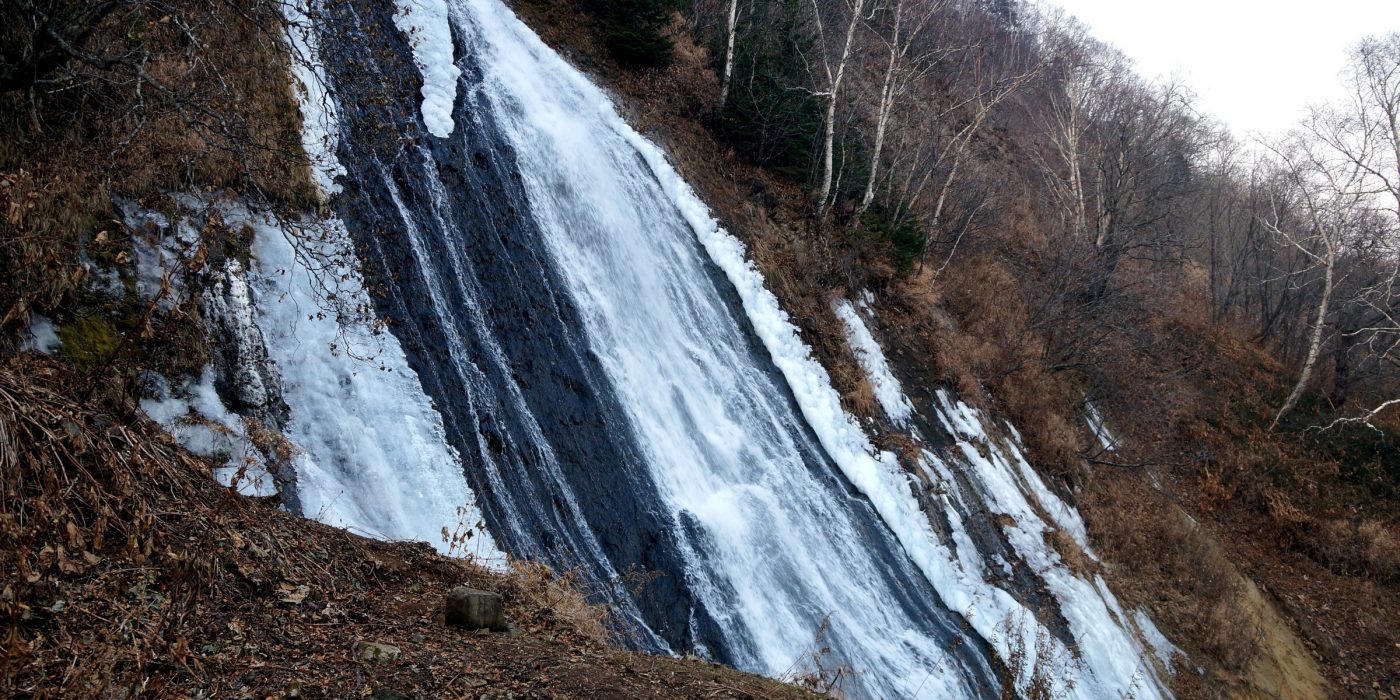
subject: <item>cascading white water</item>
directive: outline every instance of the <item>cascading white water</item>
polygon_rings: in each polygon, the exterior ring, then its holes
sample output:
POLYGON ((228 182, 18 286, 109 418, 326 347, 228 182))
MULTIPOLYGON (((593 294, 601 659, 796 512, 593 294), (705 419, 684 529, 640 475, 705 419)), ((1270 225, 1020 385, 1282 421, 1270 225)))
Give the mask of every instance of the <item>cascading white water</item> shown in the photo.
MULTIPOLYGON (((396 339, 390 334, 373 335, 363 326, 343 326, 333 314, 322 314, 325 301, 306 261, 323 243, 306 241, 300 254, 282 229, 253 218, 255 267, 249 278, 269 354, 282 371, 284 396, 291 412, 285 433, 298 449, 295 461, 303 512, 325 522, 378 538, 425 540, 442 549, 460 528, 473 528, 482 519, 464 476, 462 460, 444 440, 442 420, 422 391, 396 339)), ((476 531, 461 550, 485 561, 501 559, 489 532, 476 531)), ((352 276, 339 290, 351 306, 367 301, 349 270, 330 269, 332 277, 352 276)))
POLYGON ((484 74, 480 91, 470 96, 475 106, 492 111, 515 151, 534 215, 586 319, 588 343, 600 357, 629 414, 677 529, 685 531, 693 587, 718 616, 727 638, 742 640, 740 665, 775 676, 801 665, 829 615, 824 643, 862 674, 858 682, 872 696, 909 696, 921 688, 930 698, 974 695, 940 639, 929 636, 873 574, 883 566, 866 548, 846 494, 834 489, 803 461, 803 454, 820 453, 791 403, 789 389, 752 360, 752 343, 742 317, 736 316, 674 194, 663 187, 652 167, 667 167, 616 114, 608 98, 546 47, 498 2, 461 2, 454 16, 484 74))
MULTIPOLYGON (((522 203, 583 322, 578 339, 597 359, 624 415, 617 427, 638 444, 655 490, 655 505, 676 535, 688 586, 720 631, 730 657, 742 668, 779 676, 803 667, 818 644, 858 673, 846 690, 866 697, 980 697, 995 684, 994 671, 973 648, 984 641, 1005 658, 1018 646, 1034 661, 1044 629, 1015 597, 990 582, 985 562, 952 513, 954 543, 941 542, 893 455, 875 452, 751 264, 739 242, 722 230, 657 149, 620 119, 607 96, 548 48, 498 0, 405 0, 395 24, 411 36, 414 63, 423 71, 423 124, 438 139, 473 127, 461 114, 486 114, 507 143, 527 201, 522 203), (478 73, 453 90, 445 81, 459 77, 444 26, 418 31, 446 14, 478 73), (449 94, 466 101, 455 122, 444 101, 449 94)), ((395 379, 366 379, 351 358, 308 354, 309 346, 340 341, 334 322, 301 329, 304 306, 315 303, 294 255, 275 240, 259 238, 258 303, 279 367, 311 365, 286 376, 294 440, 310 446, 300 469, 308 514, 381 534, 425 538, 456 521, 454 501, 472 494, 451 472, 461 465, 443 439, 441 422, 394 341, 384 350, 395 379)), ((1083 543, 1083 524, 1039 482, 1024 461, 993 448, 988 459, 971 444, 991 445, 975 414, 951 402, 919 411, 942 418, 964 452, 958 465, 983 474, 977 493, 959 493, 1024 518, 1009 535, 1017 552, 1042 570, 1069 617, 1068 627, 1088 656, 1077 662, 1054 639, 1046 643, 1079 698, 1135 690, 1142 698, 1160 694, 1152 678, 1140 683, 1142 648, 1124 632, 1129 622, 1105 588, 1070 575, 1038 536, 1044 529, 1031 497, 1055 524, 1083 543)), ((564 549, 609 566, 565 476, 518 386, 493 384, 486 371, 513 362, 495 342, 462 337, 449 327, 441 354, 458 392, 495 395, 526 416, 524 431, 552 498, 520 509, 500 498, 500 540, 527 541, 530 512, 554 512, 565 531, 550 534, 564 549)), ((442 213, 452 208, 427 147, 399 151, 430 166, 414 203, 381 163, 368 168, 384 186, 421 279, 417 299, 437 316, 489 327, 487 312, 474 306, 475 271, 442 213)), ((842 317, 882 386, 891 417, 903 423, 916 408, 900 392, 873 336, 848 306, 842 317)), ((486 449, 468 468, 482 470, 493 492, 521 488, 486 449)), ((923 467, 952 484, 951 468, 930 451, 923 467)), ((336 131, 323 120, 308 119, 311 137, 336 131)), ((334 164, 317 170, 324 185, 343 171, 334 164)))

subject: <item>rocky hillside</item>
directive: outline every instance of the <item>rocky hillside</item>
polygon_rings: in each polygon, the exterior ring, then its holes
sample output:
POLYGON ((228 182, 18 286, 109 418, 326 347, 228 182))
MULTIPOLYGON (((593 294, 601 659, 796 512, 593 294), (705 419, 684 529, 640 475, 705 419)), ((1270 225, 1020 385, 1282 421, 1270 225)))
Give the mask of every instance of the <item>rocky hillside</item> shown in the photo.
MULTIPOLYGON (((198 294, 173 294, 215 263, 248 261, 249 235, 213 216, 195 232, 186 276, 145 276, 125 210, 176 211, 175 193, 250 202, 289 220, 324 207, 302 152, 280 2, 145 1, 20 3, 0 11, 0 77, 0 559, 6 652, 0 689, 9 697, 801 697, 830 688, 822 674, 769 681, 698 661, 632 654, 608 645, 621 622, 575 587, 574 577, 523 563, 486 567, 415 544, 371 540, 287 514, 267 499, 242 497, 214 481, 215 461, 187 453, 136 407, 154 372, 189 377, 223 354, 198 294), (469 631, 447 624, 444 599, 462 584, 500 595, 510 631, 469 631)), ((1055 491, 1083 512, 1097 561, 1050 542, 1085 579, 1100 574, 1130 609, 1145 608, 1182 653, 1173 688, 1182 698, 1400 698, 1400 454, 1394 417, 1318 430, 1394 380, 1379 357, 1349 368, 1344 346, 1300 397, 1293 392, 1308 333, 1304 297, 1261 279, 1258 293, 1226 289, 1199 245, 1144 238, 1101 280, 1063 259, 1041 167, 1033 97, 1009 97, 956 148, 975 177, 953 188, 947 216, 920 231, 862 200, 861 166, 851 166, 814 211, 814 191, 824 189, 813 104, 788 103, 790 85, 756 80, 796 64, 769 32, 806 30, 773 24, 744 31, 767 40, 750 58, 746 102, 716 111, 716 94, 745 87, 725 69, 722 3, 516 0, 513 7, 546 41, 613 91, 630 122, 660 145, 729 231, 744 239, 767 282, 880 448, 903 455, 915 449, 887 420, 843 333, 831 301, 867 291, 891 365, 916 395, 947 389, 1023 430, 1029 455, 1055 491)), ((1140 231, 1168 219, 1172 230, 1204 230, 1179 214, 1239 206, 1237 182, 1211 174, 1220 201, 1171 190, 1181 209, 1141 213, 1140 231)), ((999 43, 1016 2, 964 3, 999 43)), ((960 75, 923 71, 930 104, 957 103, 960 75)), ((860 156, 861 113, 853 109, 835 145, 860 156)), ((275 455, 285 446, 271 433, 257 449, 275 455)), ((879 47, 871 43, 853 52, 872 66, 879 47)), ((969 115, 949 109, 944 122, 961 126, 969 115)), ((1017 45, 990 43, 1020 61, 1017 45)), ((1296 289, 1319 287, 1301 271, 1296 289)), ((946 162, 929 165, 954 183, 946 162)))

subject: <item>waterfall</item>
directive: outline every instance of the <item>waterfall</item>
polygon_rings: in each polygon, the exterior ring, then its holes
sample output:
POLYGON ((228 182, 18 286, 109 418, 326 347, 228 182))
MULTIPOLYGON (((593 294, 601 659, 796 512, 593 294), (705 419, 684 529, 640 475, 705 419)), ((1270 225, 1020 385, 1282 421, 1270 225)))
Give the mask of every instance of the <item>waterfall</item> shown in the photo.
MULTIPOLYGON (((337 342, 335 326, 302 321, 311 293, 296 253, 260 233, 257 302, 291 410, 293 440, 306 452, 297 476, 307 514, 383 535, 436 540, 455 503, 486 520, 489 548, 579 571, 617 611, 633 644, 652 651, 701 654, 758 673, 781 677, 819 665, 852 669, 844 690, 857 697, 993 697, 999 693, 998 660, 1051 648, 1082 698, 1130 689, 1143 653, 1105 587, 1064 573, 1047 578, 1078 602, 1071 619, 1041 624, 1029 594, 988 570, 1022 560, 1053 568, 1059 559, 1031 540, 1047 526, 1070 527, 1082 543, 1083 525, 1016 457, 940 459, 931 446, 921 467, 934 478, 968 486, 933 519, 893 454, 875 451, 734 237, 718 226, 661 152, 619 117, 609 97, 543 43, 498 0, 358 0, 317 6, 315 27, 291 43, 320 67, 299 72, 309 147, 345 232, 357 247, 377 311, 393 321, 380 352, 394 379, 366 379, 352 358, 307 357, 308 348, 337 342), (964 521, 986 519, 992 501, 1025 517, 1019 539, 999 534, 977 543, 964 521), (977 487, 960 469, 1012 473, 1023 499, 977 487), (661 574, 639 590, 628 584, 633 571, 661 574), (1103 658, 1076 659, 1067 649, 1080 645, 1103 658), (1043 523, 1029 498, 1051 513, 1043 523)), ((902 424, 917 411, 891 375, 874 337, 848 304, 841 315, 902 424)), ((918 408, 966 445, 993 443, 974 413, 947 402, 918 408)), ((1147 681, 1136 692, 1154 697, 1157 686, 1147 681)))

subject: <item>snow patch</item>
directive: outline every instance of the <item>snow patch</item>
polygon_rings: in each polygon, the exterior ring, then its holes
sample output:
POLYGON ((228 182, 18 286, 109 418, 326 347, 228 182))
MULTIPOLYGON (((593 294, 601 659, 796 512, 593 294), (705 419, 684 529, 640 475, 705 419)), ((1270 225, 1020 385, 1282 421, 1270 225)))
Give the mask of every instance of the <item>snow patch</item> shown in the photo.
POLYGON ((888 418, 897 425, 906 425, 915 409, 905 395, 899 381, 893 374, 882 350, 854 306, 847 299, 838 299, 833 306, 836 314, 843 324, 848 342, 859 363, 866 374, 878 402, 888 418))
POLYGON ((21 350, 46 354, 53 354, 62 344, 56 328, 52 321, 45 316, 33 314, 27 327, 21 332, 21 350))
POLYGON ((1169 671, 1173 669, 1175 656, 1184 655, 1181 649, 1168 640, 1166 636, 1159 630, 1144 609, 1138 608, 1132 612, 1132 619, 1142 637, 1152 649, 1165 668, 1169 671))
POLYGON ((291 68, 298 92, 299 107, 302 117, 301 137, 304 151, 308 157, 314 180, 324 194, 333 194, 341 191, 336 179, 346 173, 345 169, 334 154, 339 141, 338 120, 335 101, 329 93, 317 37, 312 20, 307 15, 302 2, 290 2, 283 5, 286 20, 288 41, 293 57, 291 68))
POLYGON ((391 333, 376 334, 360 324, 341 325, 335 312, 326 313, 312 268, 341 282, 337 302, 347 308, 366 308, 372 303, 355 270, 344 266, 338 253, 347 236, 339 221, 321 222, 328 232, 327 242, 302 240, 300 250, 293 246, 288 234, 265 218, 249 215, 247 222, 255 231, 254 264, 248 275, 258 320, 270 354, 283 376, 283 397, 290 410, 285 436, 301 450, 294 462, 303 513, 324 522, 380 538, 421 540, 445 550, 444 535, 467 527, 474 532, 466 551, 481 560, 504 559, 491 536, 480 524, 482 517, 457 452, 447 444, 441 417, 425 395, 397 340, 391 333))
POLYGON ((1091 431, 1099 441, 1103 449, 1108 452, 1114 452, 1120 443, 1109 430, 1103 417, 1094 404, 1086 400, 1085 405, 1085 416, 1086 422, 1091 431))
POLYGON ((454 48, 448 8, 445 0, 396 0, 397 10, 394 19, 395 26, 407 36, 423 80, 422 93, 422 115, 424 123, 430 133, 440 138, 449 136, 455 127, 452 115, 456 99, 457 82, 461 72, 455 64, 454 48))
POLYGON ((226 408, 215 390, 213 368, 206 366, 199 377, 172 388, 164 378, 154 375, 150 377, 148 392, 152 395, 140 401, 142 410, 175 437, 178 443, 193 453, 204 457, 221 459, 221 465, 215 469, 214 476, 224 486, 236 487, 238 492, 246 496, 263 497, 277 495, 277 488, 261 454, 251 443, 243 419, 226 408))
POLYGON ((957 449, 975 479, 990 511, 1010 516, 1003 520, 1002 531, 1015 551, 1045 583, 1048 591, 1053 595, 1079 648, 1078 663, 1083 666, 1075 696, 1102 697, 1110 691, 1133 691, 1134 697, 1152 698, 1168 696, 1146 659, 1148 651, 1133 630, 1116 598, 1098 575, 1091 582, 1074 574, 1063 563, 1058 553, 1046 544, 1045 537, 1052 525, 1067 533, 1092 559, 1083 522, 1078 513, 1050 491, 1024 458, 1016 444, 994 438, 982 429, 983 420, 976 410, 940 391, 935 409, 944 425, 956 427, 957 449))

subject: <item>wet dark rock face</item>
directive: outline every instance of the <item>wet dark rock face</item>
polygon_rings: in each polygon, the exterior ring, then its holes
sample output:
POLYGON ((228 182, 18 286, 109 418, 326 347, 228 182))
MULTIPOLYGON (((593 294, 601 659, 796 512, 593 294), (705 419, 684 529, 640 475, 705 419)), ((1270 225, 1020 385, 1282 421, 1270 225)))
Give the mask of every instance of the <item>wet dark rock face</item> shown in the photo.
MULTIPOLYGON (((346 171, 335 206, 356 244, 379 314, 389 320, 424 388, 443 417, 449 443, 458 451, 491 533, 506 553, 580 571, 622 616, 632 615, 643 624, 624 629, 637 647, 678 652, 700 651, 723 663, 754 656, 750 640, 725 638, 713 619, 730 611, 707 610, 690 587, 686 566, 712 566, 704 530, 683 512, 675 523, 661 500, 628 416, 584 334, 584 324, 531 213, 514 155, 488 109, 480 109, 480 74, 465 37, 455 36, 460 79, 452 133, 446 139, 429 136, 420 119, 418 73, 408 44, 392 22, 392 4, 343 1, 329 6, 320 24, 322 53, 341 124, 339 158, 346 171), (635 591, 618 578, 630 572, 661 574, 635 591), (697 560, 686 562, 683 541, 697 560)), ((893 602, 966 661, 964 674, 987 668, 991 655, 983 642, 968 634, 957 611, 947 611, 876 513, 821 450, 814 434, 798 419, 802 460, 828 492, 838 495, 877 564, 869 573, 869 586, 894 592, 893 602)), ((749 351, 755 365, 776 378, 781 376, 757 338, 750 336, 749 351)), ((718 293, 732 309, 741 307, 736 292, 717 269, 709 269, 718 293)), ((742 591, 724 591, 719 598, 737 602, 742 591)), ((802 415, 789 394, 792 416, 802 415)))
MULTIPOLYGON (((321 45, 344 129, 338 156, 347 169, 337 207, 358 248, 381 315, 388 318, 424 388, 443 416, 449 442, 462 456, 467 475, 498 544, 511 555, 545 560, 560 568, 584 567, 586 575, 606 590, 626 571, 660 571, 635 600, 642 617, 672 650, 685 651, 701 645, 722 656, 723 644, 687 589, 682 562, 665 514, 654 507, 656 489, 596 358, 588 354, 579 316, 545 254, 540 233, 529 217, 513 158, 487 116, 459 98, 454 117, 458 126, 446 140, 429 137, 418 118, 416 71, 409 49, 391 19, 392 3, 339 4, 332 8, 321 45)), ((457 57, 466 83, 472 82, 470 55, 457 57)), ((661 649, 661 640, 638 638, 639 645, 661 649)))

